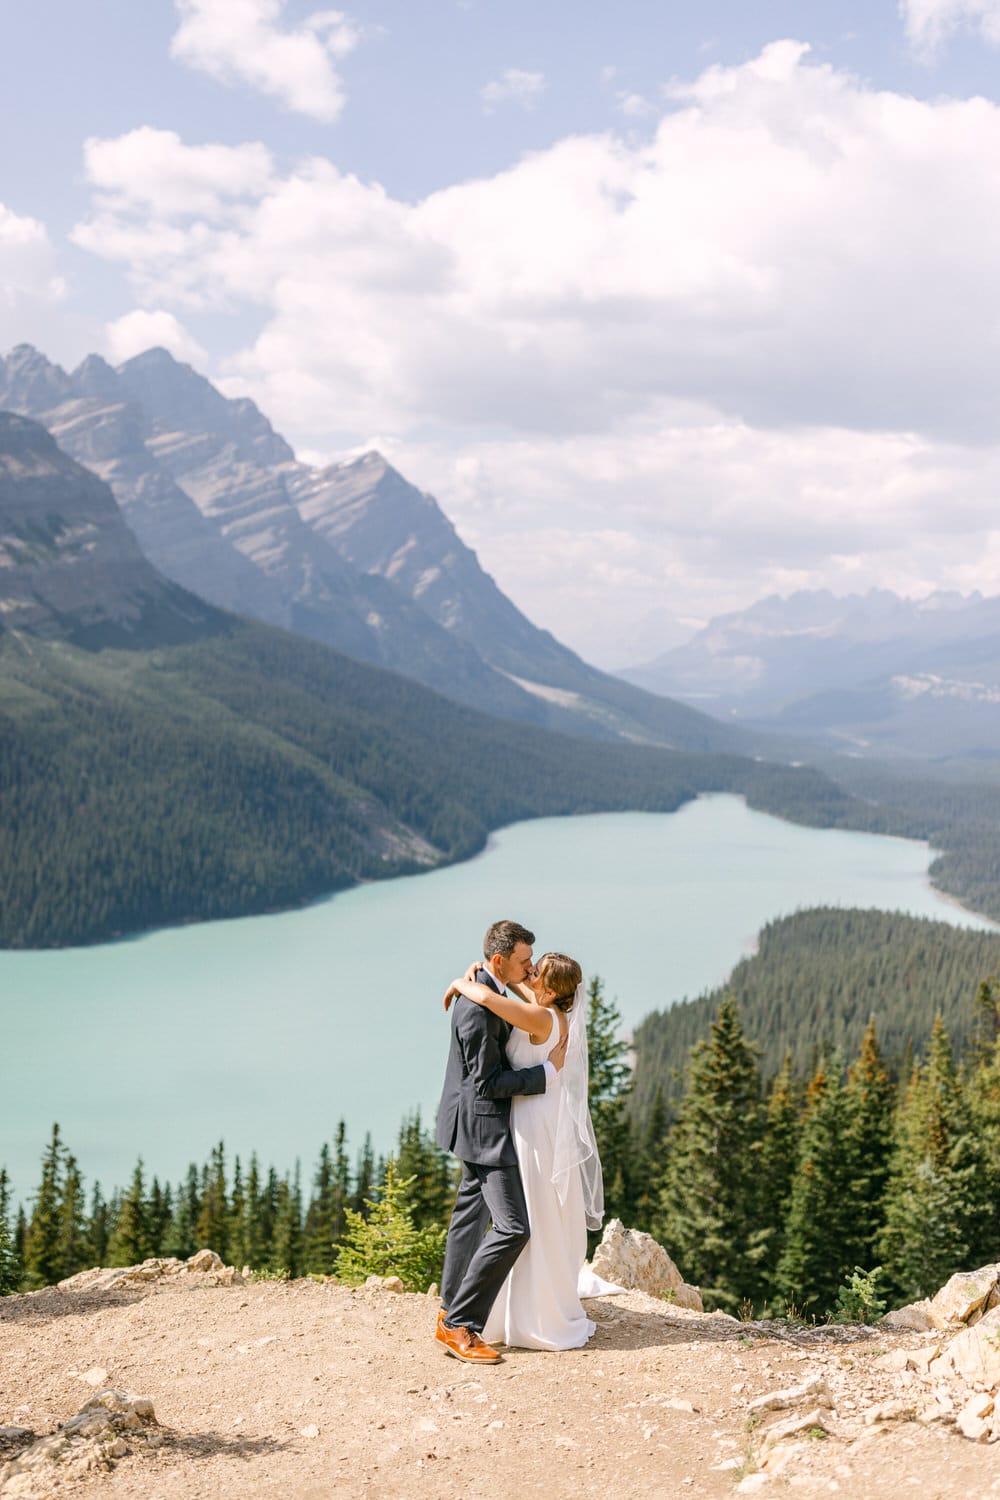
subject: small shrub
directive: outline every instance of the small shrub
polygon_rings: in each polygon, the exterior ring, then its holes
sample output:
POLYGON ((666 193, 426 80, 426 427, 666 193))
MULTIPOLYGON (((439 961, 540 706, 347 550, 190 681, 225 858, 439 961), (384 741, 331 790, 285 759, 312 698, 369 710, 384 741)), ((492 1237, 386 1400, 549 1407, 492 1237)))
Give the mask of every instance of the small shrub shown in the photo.
POLYGON ((870 1324, 878 1320, 886 1309, 886 1300, 878 1295, 883 1289, 883 1271, 879 1265, 868 1271, 856 1266, 851 1274, 838 1290, 835 1318, 837 1322, 870 1324))
POLYGON ((368 1218, 352 1210, 346 1210, 347 1227, 341 1244, 337 1247, 334 1273, 337 1279, 352 1284, 361 1284, 370 1276, 398 1275, 407 1291, 423 1291, 431 1281, 439 1281, 443 1262, 446 1229, 440 1228, 416 1228, 407 1203, 407 1193, 415 1179, 397 1180, 394 1159, 389 1158, 385 1182, 378 1200, 367 1200, 368 1218))

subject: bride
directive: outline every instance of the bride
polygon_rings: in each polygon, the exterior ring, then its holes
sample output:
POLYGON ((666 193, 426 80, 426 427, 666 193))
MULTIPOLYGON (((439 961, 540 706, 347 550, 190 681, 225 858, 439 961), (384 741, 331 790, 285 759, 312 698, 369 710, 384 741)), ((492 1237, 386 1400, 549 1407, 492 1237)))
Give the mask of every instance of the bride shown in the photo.
POLYGON ((600 1279, 585 1268, 587 1228, 599 1229, 603 1216, 603 1187, 600 1163, 587 1101, 588 1081, 586 1021, 581 969, 576 961, 560 953, 546 953, 524 983, 510 986, 519 998, 501 994, 467 976, 453 981, 445 997, 446 1010, 456 992, 488 1009, 515 1028, 506 1049, 512 1068, 525 1068, 544 1061, 554 1043, 569 1034, 565 1067, 544 1093, 512 1098, 511 1125, 532 1235, 498 1295, 482 1335, 486 1343, 546 1350, 580 1348, 594 1334, 596 1326, 587 1316, 579 1299, 624 1290, 600 1279))

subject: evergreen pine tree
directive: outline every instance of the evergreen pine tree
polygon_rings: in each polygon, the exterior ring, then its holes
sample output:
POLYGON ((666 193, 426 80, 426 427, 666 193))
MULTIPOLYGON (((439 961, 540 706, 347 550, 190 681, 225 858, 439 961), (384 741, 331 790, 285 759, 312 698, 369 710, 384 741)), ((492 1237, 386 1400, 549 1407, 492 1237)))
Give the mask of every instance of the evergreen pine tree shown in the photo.
POLYGON ((111 1266, 128 1266, 140 1263, 149 1256, 148 1219, 142 1159, 138 1159, 130 1186, 121 1199, 114 1217, 108 1248, 108 1261, 111 1266))
POLYGON ((63 1168, 65 1149, 60 1137, 59 1126, 54 1124, 50 1143, 43 1156, 41 1183, 33 1201, 31 1217, 28 1224, 24 1254, 24 1263, 29 1285, 35 1288, 54 1284, 63 1274, 60 1256, 60 1240, 62 1224, 63 1168))
POLYGON ((244 1204, 241 1224, 237 1232, 237 1243, 239 1247, 239 1264, 245 1264, 255 1269, 263 1269, 269 1265, 273 1234, 273 1212, 267 1184, 262 1188, 258 1157, 253 1153, 250 1159, 249 1169, 244 1190, 244 1204))
POLYGON ((397 1178, 395 1160, 390 1156, 386 1166, 385 1182, 378 1199, 369 1200, 367 1218, 355 1209, 348 1210, 345 1237, 338 1248, 335 1272, 338 1279, 353 1284, 361 1284, 369 1275, 398 1276, 408 1291, 425 1291, 430 1283, 440 1279, 446 1234, 444 1227, 417 1228, 407 1205, 411 1184, 397 1178))
POLYGON ((100 1182, 95 1182, 91 1197, 91 1205, 87 1225, 86 1259, 89 1266, 94 1267, 106 1266, 110 1231, 109 1210, 102 1193, 100 1182))
POLYGON ((978 1050, 973 1054, 974 1064, 967 1077, 966 1089, 973 1128, 982 1150, 984 1211, 971 1230, 970 1261, 974 1266, 1000 1261, 1000 1038, 988 1054, 978 1050))
POLYGON ((228 1253, 230 1210, 228 1202, 224 1151, 224 1143, 220 1142, 212 1151, 210 1162, 203 1177, 202 1196, 195 1225, 195 1236, 199 1249, 206 1248, 213 1249, 225 1262, 228 1253))
POLYGON ((169 1235, 172 1218, 172 1196, 169 1184, 161 1187, 155 1175, 149 1191, 147 1217, 148 1255, 158 1257, 164 1254, 164 1246, 169 1235))
POLYGON ((451 1156, 438 1148, 433 1135, 423 1130, 420 1111, 402 1121, 394 1169, 397 1182, 410 1180, 408 1204, 413 1221, 418 1227, 447 1225, 453 1208, 457 1184, 451 1156))
POLYGON ((233 1167, 233 1184, 229 1202, 229 1222, 227 1228, 227 1238, 229 1249, 228 1257, 234 1266, 239 1267, 250 1264, 244 1253, 245 1232, 247 1220, 246 1188, 244 1182, 240 1156, 235 1155, 233 1167))
POLYGON ((334 1225, 337 1212, 337 1200, 335 1170, 329 1144, 323 1143, 313 1183, 313 1190, 305 1219, 303 1238, 303 1257, 305 1269, 315 1275, 331 1275, 335 1261, 334 1240, 334 1225))
POLYGON ((287 1174, 279 1183, 274 1228, 274 1235, 270 1261, 270 1269, 277 1272, 284 1272, 293 1279, 303 1273, 303 1249, 302 1204, 299 1163, 296 1163, 294 1178, 290 1181, 287 1174))
POLYGON ((757 1171, 764 1126, 760 1101, 760 1082, 756 1051, 745 1039, 734 999, 728 994, 722 999, 717 1019, 711 1023, 709 1039, 696 1044, 691 1053, 685 1093, 668 1140, 666 1186, 660 1202, 657 1236, 667 1247, 687 1279, 700 1284, 703 1294, 719 1305, 731 1309, 759 1294, 761 1278, 759 1264, 765 1249, 757 1218, 757 1171))
POLYGON ((172 1215, 163 1243, 163 1254, 187 1260, 199 1248, 196 1243, 195 1226, 200 1208, 201 1196, 198 1170, 195 1164, 190 1163, 185 1181, 177 1186, 172 1215))
POLYGON ((765 1115, 763 1143, 760 1154, 758 1220, 765 1248, 762 1264, 762 1281, 767 1292, 774 1286, 776 1269, 784 1248, 784 1231, 790 1203, 793 1175, 798 1154, 802 1101, 792 1073, 791 1053, 786 1052, 781 1070, 774 1078, 768 1091, 765 1115))
POLYGON ((351 1201, 351 1178, 347 1144, 346 1124, 342 1118, 338 1123, 334 1141, 334 1171, 338 1208, 334 1224, 334 1242, 339 1244, 346 1230, 346 1213, 351 1201))
POLYGON ((856 1265, 871 1270, 877 1260, 876 1247, 884 1223, 885 1199, 892 1155, 896 1092, 879 1049, 874 1019, 870 1019, 858 1057, 847 1072, 846 1099, 848 1110, 848 1143, 853 1169, 851 1199, 853 1230, 850 1243, 844 1248, 853 1269, 856 1265))
POLYGON ((974 1067, 981 1065, 988 1066, 994 1056, 1000 1036, 1000 976, 994 975, 980 983, 977 992, 970 1050, 974 1067))
POLYGON ((933 1294, 953 1272, 966 1267, 978 1219, 985 1208, 981 1183, 982 1150, 974 1135, 948 1038, 939 1015, 935 1021, 926 1063, 914 1072, 897 1125, 892 1167, 885 1200, 885 1223, 877 1243, 892 1291, 906 1301, 933 1294))
POLYGON ((784 1233, 784 1246, 775 1274, 776 1287, 787 1303, 831 1313, 836 1305, 837 1290, 854 1265, 855 1214, 853 1209, 854 1165, 849 1139, 849 1105, 842 1079, 842 1066, 839 1054, 818 1069, 809 1086, 784 1233))
POLYGON ((641 1132, 637 1126, 632 1127, 633 1148, 631 1153, 634 1164, 631 1173, 633 1181, 630 1209, 630 1222, 637 1229, 648 1232, 652 1227, 666 1183, 667 1144, 669 1131, 667 1106, 663 1086, 658 1084, 648 1120, 641 1132))
POLYGON ((14 1239, 11 1232, 9 1217, 11 1198, 10 1180, 5 1169, 0 1168, 0 1296, 4 1296, 17 1292, 21 1284, 22 1270, 15 1248, 14 1239))
POLYGON ((28 1230, 28 1223, 23 1205, 19 1205, 17 1217, 15 1222, 14 1241, 14 1251, 17 1263, 21 1268, 23 1278, 25 1273, 28 1230))
POLYGON ((602 979, 595 974, 587 987, 587 1031, 589 1074, 589 1103, 603 1174, 606 1211, 609 1216, 631 1217, 633 1190, 632 1156, 629 1124, 627 1112, 632 1079, 628 1056, 629 1048, 621 1033, 622 1021, 618 1007, 606 998, 602 979))
POLYGON ((88 1232, 83 1184, 76 1159, 72 1154, 67 1154, 65 1166, 62 1199, 60 1205, 60 1221, 58 1255, 62 1276, 70 1276, 90 1266, 88 1232))
POLYGON ((376 1168, 370 1133, 367 1132, 362 1150, 358 1156, 354 1191, 351 1198, 351 1207, 354 1212, 367 1216, 376 1181, 376 1168))

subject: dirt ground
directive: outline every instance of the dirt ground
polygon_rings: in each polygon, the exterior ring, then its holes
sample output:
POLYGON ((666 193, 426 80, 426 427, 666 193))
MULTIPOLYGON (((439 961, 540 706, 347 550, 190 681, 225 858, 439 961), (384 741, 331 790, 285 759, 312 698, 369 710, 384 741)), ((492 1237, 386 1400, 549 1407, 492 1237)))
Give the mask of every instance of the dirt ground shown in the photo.
MULTIPOLYGON (((212 1284, 211 1278, 191 1276, 106 1292, 44 1292, 0 1301, 0 1425, 22 1426, 41 1437, 75 1414, 99 1384, 151 1398, 164 1440, 154 1450, 138 1443, 110 1469, 55 1483, 52 1494, 120 1500, 226 1500, 390 1497, 394 1500, 502 1495, 669 1497, 795 1492, 857 1500, 915 1494, 922 1500, 963 1500, 1000 1494, 1000 1445, 973 1444, 947 1425, 897 1421, 864 1426, 863 1411, 896 1389, 883 1369, 887 1352, 920 1343, 920 1336, 845 1329, 775 1330, 685 1312, 636 1292, 589 1303, 598 1331, 587 1349, 559 1354, 511 1351, 497 1367, 472 1368, 447 1357, 433 1341, 437 1301, 429 1297, 308 1282, 212 1284), (833 1399, 826 1436, 814 1430, 781 1473, 754 1476, 764 1425, 747 1416, 752 1398, 824 1373, 833 1399)), ((8 1443, 0 1460, 22 1451, 8 1443)))

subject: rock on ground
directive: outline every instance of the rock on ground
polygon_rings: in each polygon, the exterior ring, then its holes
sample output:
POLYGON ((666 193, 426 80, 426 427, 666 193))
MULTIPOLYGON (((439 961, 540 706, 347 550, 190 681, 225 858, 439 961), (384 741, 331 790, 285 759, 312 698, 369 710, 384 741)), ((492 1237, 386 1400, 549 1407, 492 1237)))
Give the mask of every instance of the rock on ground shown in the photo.
POLYGON ((699 1289, 684 1282, 682 1275, 665 1249, 650 1234, 625 1227, 620 1219, 611 1219, 605 1227, 602 1239, 594 1253, 592 1268, 596 1275, 616 1285, 645 1292, 650 1295, 666 1297, 676 1305, 701 1312, 703 1307, 699 1289))

